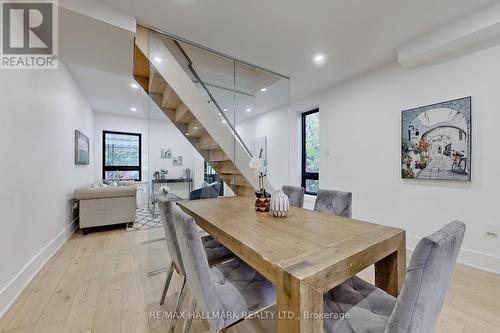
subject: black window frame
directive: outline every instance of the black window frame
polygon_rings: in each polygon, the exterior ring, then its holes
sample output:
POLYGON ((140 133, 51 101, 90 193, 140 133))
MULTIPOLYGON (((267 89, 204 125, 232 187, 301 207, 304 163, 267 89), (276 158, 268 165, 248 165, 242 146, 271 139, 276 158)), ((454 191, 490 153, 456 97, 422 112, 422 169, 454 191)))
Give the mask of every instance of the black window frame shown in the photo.
POLYGON ((115 131, 103 130, 102 139, 102 180, 106 179, 105 175, 107 171, 139 171, 139 179, 133 179, 136 181, 142 181, 142 134, 138 133, 126 132, 115 131), (136 166, 106 166, 106 134, 115 134, 122 135, 137 136, 139 139, 139 163, 138 167, 136 166))
POLYGON ((306 180, 319 180, 319 170, 317 173, 311 172, 306 172, 306 139, 305 141, 306 135, 306 118, 307 116, 315 113, 319 113, 319 108, 317 108, 312 110, 302 113, 301 118, 302 123, 301 125, 302 129, 301 138, 302 153, 301 160, 301 186, 306 189, 305 193, 309 195, 317 195, 317 193, 307 191, 306 184, 306 180))

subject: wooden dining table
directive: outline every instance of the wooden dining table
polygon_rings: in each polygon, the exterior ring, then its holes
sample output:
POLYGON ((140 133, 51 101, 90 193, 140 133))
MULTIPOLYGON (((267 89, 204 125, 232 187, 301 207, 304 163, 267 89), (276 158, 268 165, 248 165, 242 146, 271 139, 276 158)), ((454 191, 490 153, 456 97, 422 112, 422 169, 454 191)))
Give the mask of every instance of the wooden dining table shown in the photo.
POLYGON ((406 266, 405 239, 405 231, 401 229, 299 208, 291 207, 287 218, 275 218, 269 213, 259 213, 254 210, 255 199, 246 197, 227 197, 214 199, 177 202, 182 210, 193 217, 199 226, 275 285, 277 293, 277 333, 314 332, 323 332, 323 295, 333 288, 371 265, 375 265, 375 285, 396 297, 399 293, 404 279, 406 266))

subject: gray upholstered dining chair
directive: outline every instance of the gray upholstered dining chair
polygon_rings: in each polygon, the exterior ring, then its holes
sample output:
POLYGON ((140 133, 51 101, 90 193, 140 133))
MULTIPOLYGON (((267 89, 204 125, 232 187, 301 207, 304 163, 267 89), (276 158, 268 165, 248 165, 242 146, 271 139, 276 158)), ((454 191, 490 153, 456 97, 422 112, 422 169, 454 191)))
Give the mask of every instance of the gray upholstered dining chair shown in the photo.
POLYGON ((179 296, 183 293, 185 286, 185 271, 182 262, 174 227, 173 214, 172 210, 175 204, 175 203, 170 201, 160 200, 159 203, 161 218, 165 233, 165 238, 167 246, 171 259, 171 263, 167 272, 167 276, 161 299, 159 304, 163 305, 172 277, 174 270, 183 277, 183 283, 179 296))
POLYGON ((463 239, 466 227, 462 222, 455 221, 447 225, 440 230, 420 240, 412 256, 401 292, 397 299, 367 282, 357 277, 351 278, 327 293, 324 298, 325 302, 324 311, 336 319, 324 320, 324 327, 327 332, 344 333, 431 333, 437 321, 452 275, 453 270, 463 239))
MULTIPOLYGON (((186 276, 180 252, 175 229, 173 215, 173 210, 176 204, 173 202, 164 200, 160 200, 159 205, 162 222, 165 232, 165 236, 167 247, 171 257, 171 263, 167 273, 165 284, 160 302, 163 306, 170 284, 174 270, 181 276, 183 281, 181 289, 178 296, 175 308, 177 312, 184 302, 186 290, 186 276)), ((197 237, 202 241, 208 266, 213 266, 228 261, 236 259, 236 257, 225 247, 211 237, 203 237, 203 234, 198 231, 197 237)), ((173 323, 171 321, 171 329, 173 323)))
MULTIPOLYGON (((225 332, 227 328, 241 321, 245 312, 256 312, 275 303, 276 295, 275 287, 270 282, 241 260, 230 261, 217 266, 209 267, 203 245, 198 235, 196 225, 192 217, 184 213, 179 207, 175 207, 173 212, 178 241, 186 276, 188 287, 194 297, 196 303, 204 313, 226 314, 230 312, 230 316, 217 315, 209 316, 208 320, 212 329, 217 332, 225 332)), ((188 319, 188 323, 185 328, 189 329, 191 319, 188 319)))
POLYGON ((314 210, 317 211, 334 214, 338 216, 347 217, 352 218, 352 193, 332 190, 324 190, 320 189, 317 194, 316 201, 315 200, 314 210))
POLYGON ((191 200, 196 200, 213 198, 217 198, 219 195, 220 190, 223 184, 219 182, 215 182, 206 186, 192 191, 189 198, 191 200))
POLYGON ((293 186, 289 185, 283 185, 282 187, 282 191, 286 194, 289 199, 289 202, 291 206, 293 206, 303 208, 304 200, 305 189, 302 187, 293 186))

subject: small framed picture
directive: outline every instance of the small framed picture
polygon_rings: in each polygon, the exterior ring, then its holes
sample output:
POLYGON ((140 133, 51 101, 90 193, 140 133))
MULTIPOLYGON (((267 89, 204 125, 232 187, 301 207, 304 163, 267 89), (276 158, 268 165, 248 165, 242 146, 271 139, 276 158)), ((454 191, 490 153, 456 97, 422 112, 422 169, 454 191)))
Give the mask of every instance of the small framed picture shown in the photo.
POLYGON ((171 159, 172 157, 172 149, 170 148, 161 148, 161 158, 164 159, 171 159))
POLYGON ((75 165, 89 165, 89 158, 90 154, 89 153, 90 147, 89 142, 89 138, 83 134, 83 133, 78 130, 75 130, 75 139, 74 137, 75 145, 75 165))

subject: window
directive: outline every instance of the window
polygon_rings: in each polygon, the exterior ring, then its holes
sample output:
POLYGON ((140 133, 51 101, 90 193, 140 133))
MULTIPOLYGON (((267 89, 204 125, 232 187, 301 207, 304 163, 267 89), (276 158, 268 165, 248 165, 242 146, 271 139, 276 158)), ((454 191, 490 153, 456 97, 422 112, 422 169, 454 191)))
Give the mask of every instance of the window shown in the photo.
POLYGON ((205 180, 208 176, 212 176, 216 174, 216 172, 211 165, 206 162, 208 161, 204 161, 204 174, 205 180))
MULTIPOLYGON (((222 184, 224 182, 222 178, 218 175, 211 165, 205 161, 204 162, 204 179, 206 183, 211 184, 215 182, 218 182, 222 184)), ((224 196, 224 186, 221 186, 219 193, 219 196, 224 196)))
POLYGON ((319 189, 319 120, 319 109, 316 109, 302 114, 302 187, 304 187, 307 194, 316 195, 319 189))
POLYGON ((103 179, 112 180, 132 180, 141 181, 141 134, 103 131, 103 179))

